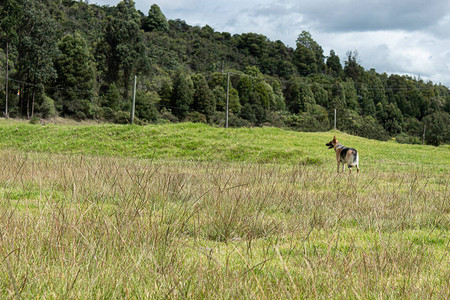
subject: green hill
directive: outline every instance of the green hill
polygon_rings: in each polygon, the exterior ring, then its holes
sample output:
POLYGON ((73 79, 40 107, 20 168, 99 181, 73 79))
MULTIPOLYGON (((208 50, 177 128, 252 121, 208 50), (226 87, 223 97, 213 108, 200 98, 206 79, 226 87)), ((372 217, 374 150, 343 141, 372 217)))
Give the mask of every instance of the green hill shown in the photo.
POLYGON ((166 161, 238 162, 255 163, 277 163, 315 165, 334 165, 334 152, 324 145, 335 135, 342 144, 356 148, 360 154, 361 170, 374 169, 402 169, 427 167, 436 171, 448 171, 450 163, 449 145, 439 147, 399 144, 392 140, 387 142, 377 141, 353 136, 337 131, 315 133, 295 132, 272 127, 250 128, 217 128, 202 124, 186 123, 140 126, 114 125, 83 125, 79 126, 65 125, 34 125, 18 122, 2 121, 0 128, 0 147, 4 149, 14 149, 25 151, 116 157, 125 157, 166 161))

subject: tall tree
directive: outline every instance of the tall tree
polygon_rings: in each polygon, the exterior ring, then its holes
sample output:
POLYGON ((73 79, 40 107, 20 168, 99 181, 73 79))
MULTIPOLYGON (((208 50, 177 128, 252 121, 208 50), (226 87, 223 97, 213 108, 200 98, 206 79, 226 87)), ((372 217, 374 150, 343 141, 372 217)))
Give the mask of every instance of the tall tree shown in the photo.
POLYGON ((353 110, 359 113, 358 97, 356 89, 354 85, 354 83, 351 78, 349 78, 344 82, 342 83, 344 95, 345 100, 347 108, 353 110))
POLYGON ((0 5, 0 15, 2 16, 0 19, 0 32, 4 35, 5 45, 5 82, 5 109, 4 114, 7 118, 9 114, 8 109, 8 97, 9 91, 8 87, 9 75, 9 61, 10 45, 11 41, 16 40, 16 31, 18 23, 20 19, 20 13, 22 9, 23 3, 19 0, 3 0, 0 5))
POLYGON ((181 120, 185 118, 193 102, 193 96, 194 92, 193 85, 191 78, 186 74, 183 71, 179 70, 175 75, 173 82, 173 89, 171 97, 171 105, 175 115, 181 120))
POLYGON ((326 64, 331 74, 336 77, 340 77, 342 75, 343 71, 339 56, 338 57, 333 49, 331 51, 330 49, 330 54, 327 59, 326 64))
POLYGON ((363 115, 375 117, 376 113, 376 108, 372 97, 367 86, 365 84, 361 84, 359 91, 361 99, 361 104, 360 104, 362 111, 363 115))
POLYGON ((193 109, 204 114, 207 118, 208 122, 216 109, 216 104, 213 97, 212 93, 208 86, 207 82, 205 78, 202 74, 197 74, 192 76, 193 88, 194 88, 193 101, 193 106, 192 104, 193 109))
POLYGON ((169 29, 168 21, 157 4, 153 4, 150 9, 148 13, 148 16, 143 18, 142 24, 142 28, 146 31, 168 31, 169 29))
POLYGON ((20 27, 18 30, 19 39, 18 46, 18 54, 19 56, 17 69, 20 77, 28 83, 24 93, 21 93, 21 107, 22 113, 29 117, 33 116, 34 112, 36 96, 37 92, 43 92, 44 86, 56 77, 56 72, 53 63, 53 59, 57 51, 56 42, 56 22, 51 16, 45 4, 39 1, 25 0, 20 22, 20 27))
POLYGON ((309 112, 316 103, 315 100, 314 95, 309 84, 303 80, 297 78, 291 85, 289 92, 289 110, 294 113, 305 112, 309 112))
POLYGON ((129 92, 130 84, 132 75, 144 69, 147 63, 145 52, 145 47, 142 41, 142 34, 140 30, 140 16, 135 7, 134 0, 124 0, 119 3, 115 9, 113 16, 108 19, 108 23, 106 31, 106 40, 110 46, 109 63, 110 81, 115 82, 121 73, 123 80, 123 97, 127 99, 129 92))
POLYGON ((314 41, 310 33, 306 31, 302 31, 302 33, 298 36, 296 44, 297 46, 292 59, 298 70, 299 74, 305 76, 312 73, 322 72, 325 66, 324 61, 323 48, 315 41, 314 41))
POLYGON ((359 63, 359 56, 357 51, 353 51, 348 51, 347 54, 347 59, 345 62, 344 72, 346 77, 350 77, 355 82, 359 82, 363 80, 364 73, 364 69, 359 63))
POLYGON ((76 33, 67 35, 57 44, 61 54, 56 61, 56 67, 58 75, 57 84, 59 88, 59 97, 58 101, 64 115, 74 116, 81 119, 90 116, 93 82, 94 76, 92 58, 85 40, 77 31, 76 33))

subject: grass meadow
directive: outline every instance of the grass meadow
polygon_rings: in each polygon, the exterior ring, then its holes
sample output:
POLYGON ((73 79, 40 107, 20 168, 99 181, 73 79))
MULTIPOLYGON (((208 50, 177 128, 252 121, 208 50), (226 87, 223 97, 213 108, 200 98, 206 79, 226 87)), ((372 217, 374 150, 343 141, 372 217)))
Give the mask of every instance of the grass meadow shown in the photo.
POLYGON ((383 298, 450 299, 450 207, 449 194, 450 146, 400 145, 394 141, 382 142, 352 136, 336 131, 321 133, 301 133, 272 128, 224 129, 189 123, 138 127, 114 125, 33 125, 12 121, 0 121, 0 153, 2 168, 0 176, 0 298, 95 299, 135 298, 144 299, 189 298, 248 299, 311 298, 332 299, 343 298, 366 299, 383 298), (336 174, 335 152, 324 146, 334 135, 345 145, 356 148, 360 154, 361 174, 336 174))

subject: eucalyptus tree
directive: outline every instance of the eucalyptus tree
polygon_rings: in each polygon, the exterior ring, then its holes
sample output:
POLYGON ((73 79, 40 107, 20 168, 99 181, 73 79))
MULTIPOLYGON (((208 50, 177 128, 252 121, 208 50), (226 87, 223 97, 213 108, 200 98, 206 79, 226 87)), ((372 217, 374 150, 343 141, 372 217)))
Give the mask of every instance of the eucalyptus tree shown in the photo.
POLYGON ((94 78, 93 59, 88 47, 86 41, 78 31, 77 33, 65 35, 58 44, 60 54, 56 60, 56 66, 58 77, 57 81, 58 93, 58 103, 61 108, 64 115, 74 116, 77 118, 82 119, 90 116, 90 111, 92 103, 93 87, 94 78))
POLYGON ((5 109, 4 113, 7 118, 8 114, 8 97, 9 91, 8 87, 9 75, 10 45, 12 41, 16 41, 17 35, 17 31, 18 23, 20 19, 19 17, 22 10, 23 5, 22 1, 18 0, 3 0, 0 4, 0 15, 2 16, 0 19, 0 32, 4 39, 5 46, 5 109))
POLYGON ((18 59, 17 68, 18 76, 25 83, 24 92, 20 94, 20 99, 19 104, 21 112, 28 117, 34 116, 35 102, 37 93, 43 93, 46 88, 56 76, 56 71, 54 67, 53 59, 57 52, 57 48, 56 43, 57 39, 56 34, 57 23, 51 16, 44 2, 39 1, 25 0, 20 16, 19 23, 17 30, 18 39, 17 43, 18 59))
POLYGON ((147 63, 145 47, 143 43, 140 21, 141 16, 135 8, 135 4, 133 0, 122 0, 116 7, 112 16, 108 19, 106 28, 105 39, 109 46, 109 51, 107 52, 108 70, 108 79, 109 83, 115 82, 119 82, 119 77, 122 77, 123 87, 123 96, 126 100, 129 94, 129 91, 132 75, 142 71, 146 69, 147 63))

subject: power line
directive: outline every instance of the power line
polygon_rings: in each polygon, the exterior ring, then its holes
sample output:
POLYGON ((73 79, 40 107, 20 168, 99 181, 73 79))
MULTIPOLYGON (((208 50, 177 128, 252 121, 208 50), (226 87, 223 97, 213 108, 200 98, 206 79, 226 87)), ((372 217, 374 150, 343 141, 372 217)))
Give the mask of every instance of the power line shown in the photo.
MULTIPOLYGON (((56 87, 48 86, 42 84, 43 87, 47 89, 54 90, 63 90, 67 91, 67 90, 79 92, 92 92, 92 90, 85 90, 74 88, 60 88, 56 87)), ((24 81, 11 78, 8 78, 9 81, 17 82, 18 83, 25 84, 31 86, 38 87, 41 85, 24 81)))

